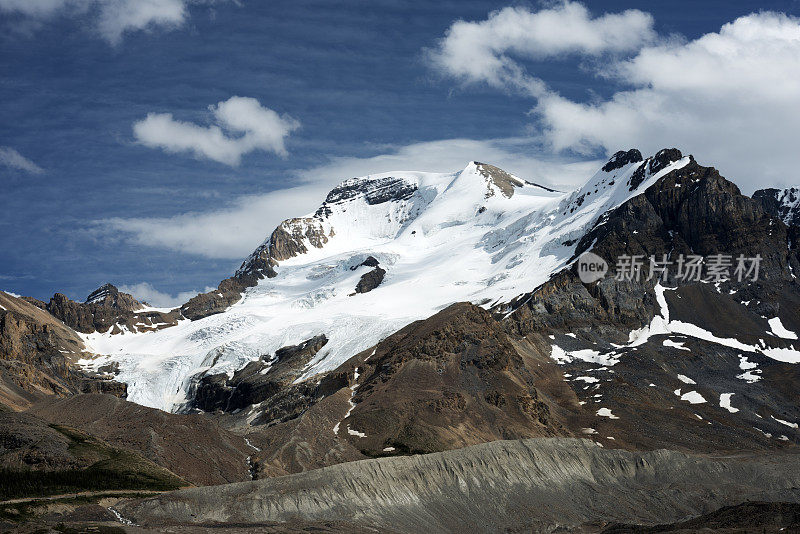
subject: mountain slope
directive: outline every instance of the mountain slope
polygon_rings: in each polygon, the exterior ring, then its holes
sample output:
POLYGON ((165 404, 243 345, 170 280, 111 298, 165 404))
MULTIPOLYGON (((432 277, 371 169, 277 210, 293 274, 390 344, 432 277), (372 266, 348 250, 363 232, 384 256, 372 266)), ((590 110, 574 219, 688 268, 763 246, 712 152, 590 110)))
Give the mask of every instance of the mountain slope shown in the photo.
POLYGON ((250 479, 248 456, 255 451, 242 437, 234 435, 220 427, 218 423, 205 415, 176 415, 137 405, 109 395, 92 394, 60 399, 48 399, 37 404, 27 412, 55 425, 65 425, 95 436, 114 446, 131 450, 177 474, 190 483, 198 485, 222 484, 230 482, 238 482, 250 479))

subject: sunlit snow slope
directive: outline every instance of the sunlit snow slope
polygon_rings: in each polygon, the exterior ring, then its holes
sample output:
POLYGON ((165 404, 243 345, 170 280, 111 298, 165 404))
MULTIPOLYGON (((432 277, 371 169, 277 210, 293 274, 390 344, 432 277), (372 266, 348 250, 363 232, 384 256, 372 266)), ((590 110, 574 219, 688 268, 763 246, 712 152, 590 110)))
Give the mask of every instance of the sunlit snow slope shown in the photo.
POLYGON ((659 177, 689 162, 683 157, 631 188, 630 178, 640 161, 597 173, 578 192, 560 193, 526 182, 489 165, 472 162, 464 170, 450 174, 396 172, 348 180, 333 191, 320 210, 291 224, 313 224, 324 238, 321 246, 305 243, 306 252, 279 262, 276 277, 263 279, 226 312, 195 321, 183 320, 177 326, 150 333, 92 334, 84 337, 91 351, 102 356, 81 360, 85 366, 95 368, 114 362, 120 370, 117 379, 127 383, 130 401, 167 410, 176 410, 185 402, 192 376, 213 367, 215 373, 233 371, 284 346, 296 344, 322 333, 330 339, 307 368, 305 378, 333 368, 414 320, 423 319, 454 302, 467 301, 486 306, 508 301, 543 284, 553 273, 569 265, 577 241, 607 211, 643 191, 659 177), (387 271, 382 284, 366 294, 353 293, 361 276, 372 268, 360 265, 370 255, 387 271))

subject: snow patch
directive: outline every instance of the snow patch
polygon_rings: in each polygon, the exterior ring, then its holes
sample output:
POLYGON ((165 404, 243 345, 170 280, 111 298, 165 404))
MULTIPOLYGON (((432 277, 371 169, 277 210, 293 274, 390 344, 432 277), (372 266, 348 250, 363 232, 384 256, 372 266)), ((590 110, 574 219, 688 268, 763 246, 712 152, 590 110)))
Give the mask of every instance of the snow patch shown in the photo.
POLYGON ((589 363, 593 363, 605 366, 612 366, 619 362, 618 355, 614 352, 603 354, 596 350, 590 349, 583 349, 572 351, 567 351, 556 345, 552 345, 551 350, 551 358, 559 364, 571 363, 577 360, 589 363))
POLYGON ((768 320, 769 325, 773 334, 779 337, 786 339, 796 340, 799 338, 795 332, 790 331, 784 327, 779 317, 776 317, 768 320))
POLYGON ((798 428, 798 424, 790 422, 771 416, 772 419, 783 425, 787 426, 791 428, 796 429, 798 428))
POLYGON ((615 416, 609 408, 607 408, 603 407, 603 408, 598 409, 596 413, 597 415, 602 417, 606 417, 610 419, 619 419, 619 417, 615 416))
POLYGON ((701 394, 696 391, 691 391, 686 393, 685 393, 680 396, 681 400, 689 402, 691 404, 696 404, 705 403, 706 401, 701 394))
POLYGON ((676 342, 669 339, 665 339, 663 342, 663 346, 674 348, 681 350, 690 351, 690 349, 689 348, 684 346, 684 342, 676 342))
POLYGON ((721 393, 720 396, 720 404, 719 402, 720 407, 727 409, 731 413, 735 413, 740 410, 731 406, 731 398, 735 393, 721 393))

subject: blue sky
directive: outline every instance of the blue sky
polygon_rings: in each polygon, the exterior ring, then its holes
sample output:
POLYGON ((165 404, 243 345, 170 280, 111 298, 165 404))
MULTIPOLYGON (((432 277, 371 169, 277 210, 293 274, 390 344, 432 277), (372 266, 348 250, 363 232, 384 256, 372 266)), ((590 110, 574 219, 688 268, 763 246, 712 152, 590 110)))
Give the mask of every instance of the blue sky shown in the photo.
MULTIPOLYGON (((593 18, 634 8, 652 16, 652 30, 625 51, 521 53, 512 44, 505 54, 530 77, 545 81, 553 106, 530 112, 547 99, 499 78, 470 79, 431 60, 455 21, 485 22, 492 12, 512 5, 531 14, 560 4, 461 1, 417 2, 371 0, 362 2, 292 1, 189 2, 165 0, 186 10, 180 20, 110 34, 100 28, 103 0, 88 9, 65 8, 45 13, 23 9, 13 0, 0 1, 0 288, 46 300, 56 290, 78 300, 106 281, 139 289, 140 296, 179 301, 182 293, 201 290, 230 275, 250 249, 255 248, 284 216, 301 215, 320 201, 329 185, 353 174, 391 170, 390 165, 420 165, 417 170, 457 170, 471 159, 490 160, 518 173, 563 187, 573 185, 608 152, 631 145, 652 148, 663 142, 697 154, 694 147, 727 173, 749 193, 758 183, 784 185, 800 181, 800 176, 786 176, 790 154, 763 172, 719 151, 675 134, 675 143, 652 134, 645 121, 604 137, 603 121, 613 120, 615 108, 604 109, 598 129, 573 132, 555 115, 560 103, 599 106, 630 85, 623 75, 609 75, 607 67, 652 47, 668 47, 672 58, 697 53, 693 41, 757 10, 788 14, 790 32, 800 9, 795 1, 752 2, 585 2, 593 18), (216 161, 197 153, 168 151, 134 136, 134 125, 151 114, 171 114, 173 119, 206 128, 216 121, 209 107, 237 96, 255 99, 261 106, 300 124, 284 137, 286 155, 262 148, 244 152, 238 165, 216 161)), ((718 146, 753 142, 750 138, 725 140, 730 124, 720 118, 718 146)), ((748 116, 736 128, 764 128, 748 116)), ((798 104, 794 90, 773 97, 798 104)), ((749 159, 768 159, 764 148, 755 148, 749 159)), ((711 103, 701 113, 723 118, 725 108, 716 116, 711 103)), ((777 19, 757 19, 759 32, 777 19)), ((731 106, 743 105, 741 95, 732 95, 731 106)), ((637 63, 637 69, 633 78, 648 70, 637 63)), ((777 64, 771 72, 796 66, 777 64)), ((648 81, 638 85, 644 95, 648 81)))

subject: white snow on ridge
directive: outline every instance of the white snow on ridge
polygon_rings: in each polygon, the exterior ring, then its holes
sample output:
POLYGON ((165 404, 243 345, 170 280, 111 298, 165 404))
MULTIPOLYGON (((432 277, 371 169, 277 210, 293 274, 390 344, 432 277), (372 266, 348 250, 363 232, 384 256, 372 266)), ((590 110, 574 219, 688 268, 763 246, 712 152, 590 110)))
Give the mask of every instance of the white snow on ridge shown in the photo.
POLYGON ((789 427, 794 429, 798 429, 798 425, 799 424, 790 422, 771 416, 771 418, 781 424, 789 427))
POLYGON ((672 290, 676 288, 668 288, 657 283, 654 289, 662 313, 653 317, 650 324, 630 333, 628 347, 633 347, 644 344, 654 335, 663 335, 678 334, 703 340, 750 353, 759 353, 781 362, 790 363, 800 363, 800 351, 793 347, 787 348, 771 348, 745 344, 733 338, 721 338, 706 330, 696 325, 676 320, 670 320, 669 309, 664 295, 666 290, 672 290))
POLYGON ((790 331, 784 327, 779 317, 776 317, 769 320, 768 323, 770 327, 773 334, 777 336, 782 338, 787 339, 797 340, 799 338, 795 332, 790 331))
MULTIPOLYGON (((332 369, 411 322, 431 316, 452 303, 464 301, 488 305, 508 301, 543 284, 555 272, 567 267, 577 241, 603 214, 645 190, 660 177, 690 162, 688 156, 648 178, 631 193, 626 182, 640 163, 629 164, 608 173, 600 171, 579 190, 570 194, 551 192, 529 183, 516 188, 509 199, 472 162, 461 172, 445 174, 407 172, 382 174, 348 181, 348 185, 380 183, 389 177, 409 188, 410 196, 370 204, 363 194, 327 205, 329 212, 316 220, 329 240, 319 249, 306 242, 308 252, 279 263, 276 277, 263 280, 245 292, 241 300, 223 313, 154 332, 84 335, 84 342, 101 358, 81 362, 93 368, 112 361, 119 364, 118 380, 128 383, 129 401, 170 411, 184 403, 192 377, 200 372, 231 373, 249 362, 322 333, 330 340, 305 370, 304 378, 332 369), (356 267, 371 254, 387 272, 383 284, 369 293, 353 295, 354 287, 369 267, 356 267)), ((613 365, 614 357, 589 350, 565 353, 566 357, 613 365)))

